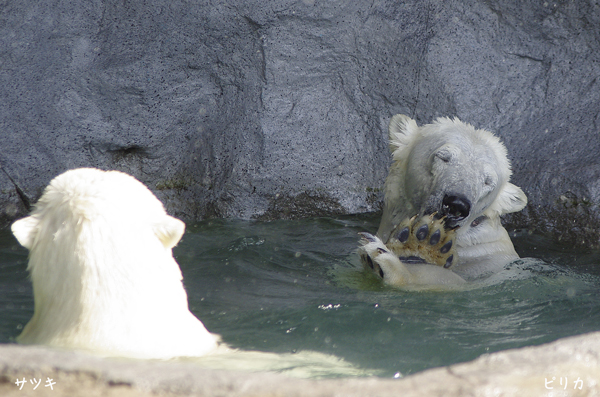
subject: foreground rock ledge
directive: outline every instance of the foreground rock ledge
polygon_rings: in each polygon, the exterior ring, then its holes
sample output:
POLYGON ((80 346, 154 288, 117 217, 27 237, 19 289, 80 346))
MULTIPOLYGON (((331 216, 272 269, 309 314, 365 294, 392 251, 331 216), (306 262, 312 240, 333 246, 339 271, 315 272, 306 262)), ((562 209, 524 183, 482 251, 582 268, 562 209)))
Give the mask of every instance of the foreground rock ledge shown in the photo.
POLYGON ((401 392, 403 396, 572 396, 600 396, 600 331, 580 336, 565 338, 549 344, 505 351, 483 356, 471 362, 428 370, 399 380, 364 378, 321 380, 297 379, 270 373, 246 373, 202 369, 193 364, 104 359, 79 353, 61 351, 35 346, 0 345, 0 396, 176 396, 397 396, 401 392), (28 383, 21 391, 15 383, 16 378, 43 379, 36 391, 28 383), (56 383, 51 390, 43 384, 49 376, 56 383))

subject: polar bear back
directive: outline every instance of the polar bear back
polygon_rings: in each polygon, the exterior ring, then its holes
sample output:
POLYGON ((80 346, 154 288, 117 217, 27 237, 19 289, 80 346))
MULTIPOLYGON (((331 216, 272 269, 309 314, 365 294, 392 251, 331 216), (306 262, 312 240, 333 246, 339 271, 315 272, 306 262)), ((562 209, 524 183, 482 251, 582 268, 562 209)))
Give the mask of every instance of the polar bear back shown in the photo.
POLYGON ((35 305, 33 317, 17 340, 22 343, 37 343, 90 350, 105 354, 157 358, 203 354, 215 347, 214 337, 208 333, 201 322, 190 313, 179 267, 172 255, 171 249, 180 240, 185 228, 184 223, 167 215, 160 201, 142 184, 134 178, 121 172, 90 169, 80 169, 67 172, 52 180, 30 216, 13 224, 13 232, 21 244, 30 250, 29 270, 33 284, 35 305))

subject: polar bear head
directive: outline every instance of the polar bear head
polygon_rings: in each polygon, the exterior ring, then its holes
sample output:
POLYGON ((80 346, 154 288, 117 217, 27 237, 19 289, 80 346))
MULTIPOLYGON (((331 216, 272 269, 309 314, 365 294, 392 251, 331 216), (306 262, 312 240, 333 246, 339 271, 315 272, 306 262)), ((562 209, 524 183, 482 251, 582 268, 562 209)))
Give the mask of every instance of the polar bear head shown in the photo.
POLYGON ((166 214, 161 202, 141 183, 129 175, 116 171, 107 171, 85 168, 68 171, 52 180, 37 203, 31 215, 14 223, 12 230, 19 243, 30 250, 28 269, 33 284, 34 300, 34 315, 18 338, 20 343, 34 343, 89 350, 103 354, 149 358, 165 358, 177 356, 194 356, 202 354, 215 346, 215 338, 207 332, 202 323, 190 313, 179 267, 172 255, 171 249, 181 238, 185 228, 184 223, 166 214))
POLYGON ((446 226, 453 228, 476 224, 482 219, 497 219, 500 215, 521 210, 527 203, 526 196, 520 188, 509 182, 511 171, 506 149, 499 139, 488 131, 477 129, 455 118, 438 118, 434 123, 419 127, 415 121, 404 115, 396 115, 391 119, 389 127, 390 145, 393 161, 386 183, 384 212, 378 235, 385 242, 394 226, 407 216, 436 213, 446 217, 446 226))

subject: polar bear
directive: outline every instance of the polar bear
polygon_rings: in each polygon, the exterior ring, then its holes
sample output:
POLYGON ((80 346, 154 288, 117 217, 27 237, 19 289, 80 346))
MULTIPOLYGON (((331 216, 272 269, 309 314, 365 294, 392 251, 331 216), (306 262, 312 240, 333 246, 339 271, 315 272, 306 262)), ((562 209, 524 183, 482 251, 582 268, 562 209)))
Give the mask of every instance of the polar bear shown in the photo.
POLYGON ((388 283, 394 285, 423 284, 459 284, 492 273, 518 257, 507 232, 501 224, 500 215, 522 210, 527 205, 527 198, 521 189, 510 182, 511 168, 505 147, 497 137, 485 130, 478 129, 457 119, 439 118, 433 123, 419 127, 414 120, 404 115, 394 115, 389 124, 389 143, 393 161, 385 184, 383 213, 377 236, 363 232, 359 253, 365 267, 371 269, 388 283))
POLYGON ((159 200, 142 183, 122 172, 84 168, 65 172, 51 181, 30 216, 17 221, 12 225, 12 230, 19 243, 30 250, 28 267, 33 285, 34 301, 34 314, 17 339, 19 343, 48 345, 58 347, 88 350, 103 355, 166 359, 179 356, 201 356, 217 347, 217 340, 189 310, 180 269, 172 255, 172 250, 184 233, 185 223, 168 215, 159 200))

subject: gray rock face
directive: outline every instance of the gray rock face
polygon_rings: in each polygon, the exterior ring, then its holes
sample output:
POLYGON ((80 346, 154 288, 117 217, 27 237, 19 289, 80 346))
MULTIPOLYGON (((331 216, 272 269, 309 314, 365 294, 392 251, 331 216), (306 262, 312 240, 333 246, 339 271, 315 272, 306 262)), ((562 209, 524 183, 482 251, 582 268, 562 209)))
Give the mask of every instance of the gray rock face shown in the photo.
POLYGON ((514 182, 525 190, 531 202, 525 212, 509 219, 517 225, 526 225, 587 245, 598 245, 600 189, 600 81, 600 3, 593 1, 517 5, 510 1, 395 1, 357 2, 306 0, 233 0, 222 2, 188 1, 123 2, 101 1, 44 3, 29 1, 7 1, 0 5, 0 204, 2 225, 26 212, 52 177, 70 168, 88 166, 126 171, 148 185, 166 205, 168 212, 187 220, 210 216, 254 218, 292 217, 378 210, 389 159, 387 147, 387 122, 394 113, 404 113, 425 124, 438 116, 457 116, 464 121, 494 131, 503 138, 513 162, 514 182))

